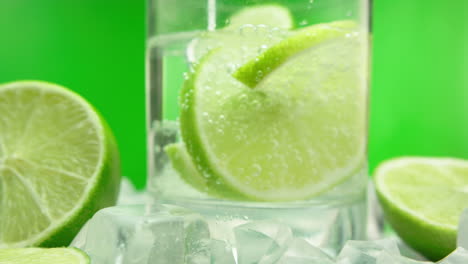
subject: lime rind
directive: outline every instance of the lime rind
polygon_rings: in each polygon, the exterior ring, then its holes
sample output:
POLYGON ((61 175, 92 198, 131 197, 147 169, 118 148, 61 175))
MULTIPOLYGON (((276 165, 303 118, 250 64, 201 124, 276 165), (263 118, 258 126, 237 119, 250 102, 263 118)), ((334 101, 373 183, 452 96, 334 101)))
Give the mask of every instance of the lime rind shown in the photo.
POLYGON ((376 170, 375 175, 376 190, 384 211, 386 218, 404 241, 430 259, 436 261, 444 257, 456 247, 457 226, 458 216, 466 205, 465 201, 468 199, 468 193, 464 190, 464 186, 468 186, 468 161, 452 158, 402 157, 383 162, 376 170))
POLYGON ((238 80, 247 86, 253 88, 259 84, 262 80, 277 68, 287 61, 291 57, 315 45, 324 41, 349 34, 357 29, 357 24, 353 21, 347 20, 345 21, 340 21, 324 24, 319 24, 299 30, 292 36, 276 44, 257 57, 248 62, 239 68, 233 75, 238 80))

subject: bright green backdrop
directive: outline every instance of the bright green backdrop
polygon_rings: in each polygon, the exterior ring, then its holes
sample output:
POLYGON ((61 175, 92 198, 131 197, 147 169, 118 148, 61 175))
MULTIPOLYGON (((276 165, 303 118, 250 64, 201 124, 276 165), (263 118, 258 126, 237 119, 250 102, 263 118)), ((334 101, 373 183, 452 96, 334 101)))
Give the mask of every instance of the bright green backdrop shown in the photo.
POLYGON ((132 177, 139 187, 143 186, 146 172, 144 74, 145 24, 145 2, 141 0, 119 0, 113 1, 97 0, 0 0, 0 83, 10 81, 24 79, 38 79, 58 83, 77 91, 97 107, 108 121, 117 138, 123 163, 123 174, 132 177))
MULTIPOLYGON (((119 0, 115 1, 97 0, 0 0, 0 83, 22 79, 39 79, 58 83, 74 89, 85 97, 100 110, 115 132, 120 148, 123 164, 123 174, 131 177, 139 187, 143 187, 146 174, 144 72, 145 0, 119 0)), ((400 155, 450 155, 468 158, 468 90, 467 41, 468 14, 466 0, 437 1, 417 0, 374 0, 374 45, 370 129, 370 159, 372 168, 381 160, 400 155)))

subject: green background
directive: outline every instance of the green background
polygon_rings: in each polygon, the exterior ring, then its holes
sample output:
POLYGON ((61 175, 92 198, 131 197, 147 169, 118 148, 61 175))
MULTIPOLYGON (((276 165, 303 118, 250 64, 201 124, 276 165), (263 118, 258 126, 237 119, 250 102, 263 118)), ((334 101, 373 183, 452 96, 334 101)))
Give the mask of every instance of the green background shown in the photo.
MULTIPOLYGON (((0 0, 0 83, 24 79, 38 79, 61 84, 79 92, 100 110, 113 129, 119 144, 123 165, 123 174, 130 177, 140 189, 144 186, 146 173, 144 59, 145 45, 145 1, 136 0, 107 1, 103 0, 0 0)), ((468 31, 467 5, 464 0, 440 1, 414 0, 375 0, 374 4, 373 27, 373 73, 372 78, 369 152, 371 168, 383 160, 391 157, 405 155, 455 156, 468 158, 468 102, 468 68, 467 61, 468 31)))

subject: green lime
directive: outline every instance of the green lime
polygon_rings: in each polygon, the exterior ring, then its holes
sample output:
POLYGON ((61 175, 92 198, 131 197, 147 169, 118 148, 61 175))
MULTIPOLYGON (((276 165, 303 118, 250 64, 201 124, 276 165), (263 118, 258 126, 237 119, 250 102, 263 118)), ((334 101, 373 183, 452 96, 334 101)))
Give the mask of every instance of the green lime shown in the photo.
POLYGON ((258 47, 271 44, 266 33, 262 42, 257 38, 245 38, 241 48, 235 43, 229 43, 208 53, 196 66, 186 82, 181 95, 181 132, 188 151, 197 169, 209 184, 209 188, 225 188, 230 194, 221 193, 224 197, 270 201, 285 201, 307 199, 325 191, 354 174, 364 163, 366 128, 366 85, 365 70, 361 64, 363 47, 359 35, 342 33, 334 37, 322 38, 323 42, 315 42, 299 56, 291 56, 270 74, 253 90, 232 77, 233 67, 243 65, 258 56, 258 47))
POLYGON ((376 189, 386 217, 399 236, 409 245, 433 261, 440 260, 456 248, 457 225, 461 214, 464 208, 468 207, 468 161, 450 158, 435 158, 407 157, 395 159, 385 162, 378 167, 375 173, 375 181, 376 189))
POLYGON ((293 56, 323 42, 332 39, 350 34, 356 34, 357 24, 353 21, 338 21, 329 23, 316 25, 302 29, 292 36, 278 43, 267 50, 241 67, 234 73, 234 77, 249 87, 253 88, 265 78, 269 74, 281 65, 287 61, 293 56))
POLYGON ((199 190, 206 190, 207 180, 203 176, 199 174, 194 164, 183 143, 176 143, 165 146, 165 151, 167 154, 175 171, 187 182, 199 190))
POLYGON ((75 264, 87 264, 91 263, 89 257, 82 251, 76 248, 51 248, 47 249, 43 248, 10 248, 8 249, 0 249, 0 263, 5 264, 75 264))
POLYGON ((292 16, 288 9, 284 7, 279 5, 269 4, 263 5, 258 5, 251 7, 247 7, 236 13, 229 19, 229 24, 225 29, 232 29, 236 30, 247 24, 254 25, 264 25, 272 27, 276 27, 284 29, 288 29, 292 28, 293 24, 292 16))
POLYGON ((195 63, 212 50, 227 45, 237 45, 241 50, 248 37, 248 43, 252 43, 256 41, 259 44, 254 48, 258 50, 262 44, 272 44, 281 40, 287 32, 283 31, 292 28, 293 24, 293 20, 289 10, 279 5, 267 4, 244 8, 235 14, 229 19, 230 23, 224 28, 215 31, 203 32, 188 45, 187 57, 189 61, 195 63), (269 33, 269 41, 265 42, 265 35, 261 34, 269 33), (259 31, 260 35, 255 34, 259 31))
POLYGON ((113 135, 105 122, 92 106, 76 93, 57 85, 35 81, 24 81, 0 85, 0 194, 0 248, 11 247, 38 246, 52 247, 68 245, 84 223, 99 209, 114 204, 118 195, 120 175, 120 162, 113 135))

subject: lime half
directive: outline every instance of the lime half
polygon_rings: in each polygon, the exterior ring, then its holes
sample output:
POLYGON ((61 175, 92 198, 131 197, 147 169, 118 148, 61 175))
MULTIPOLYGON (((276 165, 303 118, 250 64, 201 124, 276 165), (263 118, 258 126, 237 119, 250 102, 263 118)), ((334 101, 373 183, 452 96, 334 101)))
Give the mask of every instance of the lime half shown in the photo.
POLYGON ((464 160, 448 158, 430 158, 408 157, 388 161, 379 166, 375 173, 375 183, 379 198, 383 207, 386 218, 402 239, 415 249, 419 251, 431 260, 436 261, 443 258, 456 248, 456 237, 458 221, 463 209, 468 207, 468 161, 464 160))
POLYGON ((52 248, 48 249, 42 248, 13 248, 9 249, 0 249, 0 263, 5 264, 74 264, 86 264, 90 263, 89 257, 82 251, 78 249, 74 248, 52 248))
POLYGON ((99 209, 114 204, 118 194, 120 174, 120 167, 118 154, 113 136, 104 121, 89 103, 73 92, 57 85, 34 81, 9 83, 0 86, 0 243, 0 248, 32 246, 67 246, 84 223, 99 209))
MULTIPOLYGON (((282 201, 307 199, 327 190, 355 173, 364 163, 366 124, 366 88, 362 60, 362 44, 358 35, 343 31, 332 38, 320 38, 323 42, 315 42, 298 56, 290 56, 272 72, 253 90, 232 77, 236 65, 243 65, 258 56, 259 38, 244 39, 241 47, 235 43, 227 43, 222 47, 208 53, 199 63, 187 81, 181 95, 181 132, 188 151, 199 172, 209 183, 210 188, 230 189, 231 198, 273 201, 282 201)), ((264 43, 270 44, 266 33, 264 43)))

